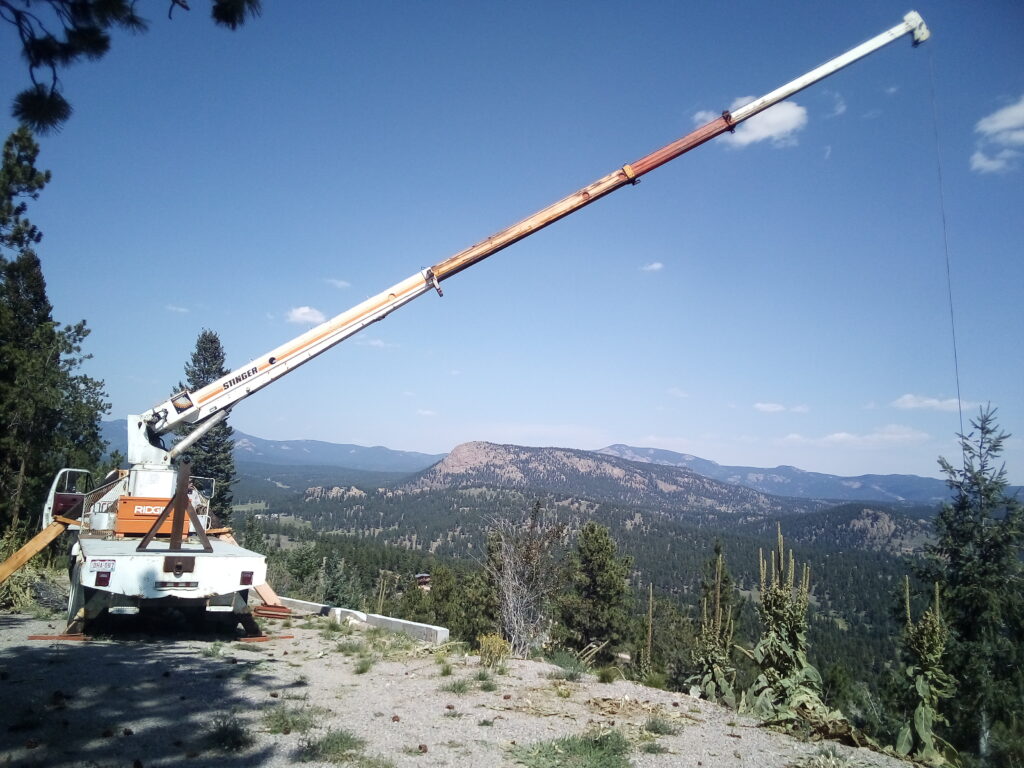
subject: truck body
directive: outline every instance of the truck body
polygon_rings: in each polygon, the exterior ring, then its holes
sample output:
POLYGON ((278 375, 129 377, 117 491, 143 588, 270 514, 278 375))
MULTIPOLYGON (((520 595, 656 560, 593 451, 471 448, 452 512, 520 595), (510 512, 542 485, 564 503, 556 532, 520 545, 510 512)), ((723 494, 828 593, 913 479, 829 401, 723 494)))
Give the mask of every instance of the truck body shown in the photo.
POLYGON ((78 628, 104 611, 130 614, 150 605, 176 605, 251 623, 245 599, 247 588, 265 583, 265 558, 232 542, 207 535, 209 517, 203 514, 202 498, 188 490, 187 448, 223 419, 238 402, 418 297, 435 290, 442 296, 441 282, 619 188, 637 183, 641 176, 725 132, 732 131, 744 121, 903 36, 911 35, 915 46, 930 35, 920 15, 910 11, 900 24, 762 97, 721 116, 664 147, 620 168, 506 229, 406 279, 202 388, 178 393, 142 414, 128 417, 128 468, 95 490, 86 487, 89 480, 84 470, 65 469, 54 482, 43 518, 44 534, 49 537, 60 526, 71 527, 75 540, 71 549, 72 588, 68 611, 69 626, 78 628), (161 438, 187 424, 195 427, 190 435, 168 449, 161 438))

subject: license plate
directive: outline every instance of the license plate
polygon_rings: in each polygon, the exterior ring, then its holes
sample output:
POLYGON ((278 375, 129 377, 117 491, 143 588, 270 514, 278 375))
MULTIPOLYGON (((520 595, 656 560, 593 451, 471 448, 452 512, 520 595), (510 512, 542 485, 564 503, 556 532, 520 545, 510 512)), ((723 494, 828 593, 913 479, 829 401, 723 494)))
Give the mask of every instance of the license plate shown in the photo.
POLYGON ((89 561, 89 571, 104 571, 111 572, 115 570, 116 560, 108 559, 96 559, 89 561))

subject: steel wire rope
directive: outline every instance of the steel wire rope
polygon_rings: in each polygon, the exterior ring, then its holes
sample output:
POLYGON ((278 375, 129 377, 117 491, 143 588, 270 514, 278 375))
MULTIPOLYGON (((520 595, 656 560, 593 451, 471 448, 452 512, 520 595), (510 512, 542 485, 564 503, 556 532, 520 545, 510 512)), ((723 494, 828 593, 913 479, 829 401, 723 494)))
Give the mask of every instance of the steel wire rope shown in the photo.
MULTIPOLYGON (((949 242, 944 180, 941 156, 941 149, 935 81, 935 68, 933 50, 928 48, 930 96, 932 111, 932 122, 935 151, 939 203, 944 252, 950 327, 953 357, 960 435, 964 436, 963 404, 961 393, 961 386, 951 272, 951 260, 949 242)), ((964 447, 961 443, 964 465, 966 467, 966 456, 964 447)))

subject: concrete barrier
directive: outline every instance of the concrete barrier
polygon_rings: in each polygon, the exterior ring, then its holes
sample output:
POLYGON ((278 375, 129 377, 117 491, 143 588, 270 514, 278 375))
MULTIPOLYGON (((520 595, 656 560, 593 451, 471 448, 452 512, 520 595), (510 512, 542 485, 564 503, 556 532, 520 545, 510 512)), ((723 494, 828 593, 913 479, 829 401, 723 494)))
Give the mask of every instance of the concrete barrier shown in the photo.
POLYGON ((447 628, 394 618, 376 614, 368 614, 350 609, 335 607, 308 601, 280 596, 280 602, 297 613, 327 617, 339 624, 348 619, 385 629, 392 632, 405 634, 416 639, 435 644, 440 644, 448 642, 450 634, 447 628))
POLYGON ((449 641, 449 630, 443 627, 431 625, 374 614, 366 614, 366 622, 372 626, 383 628, 396 633, 403 633, 420 640, 435 644, 442 644, 449 641))

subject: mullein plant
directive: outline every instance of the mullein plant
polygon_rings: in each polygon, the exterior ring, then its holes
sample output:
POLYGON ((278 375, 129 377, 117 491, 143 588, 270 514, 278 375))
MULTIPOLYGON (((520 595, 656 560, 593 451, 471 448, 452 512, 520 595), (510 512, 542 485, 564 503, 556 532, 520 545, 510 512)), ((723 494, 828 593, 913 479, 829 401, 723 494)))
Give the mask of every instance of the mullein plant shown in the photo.
POLYGON ((723 592, 724 557, 720 552, 714 562, 714 577, 709 594, 702 599, 702 615, 700 628, 691 657, 698 672, 689 682, 700 696, 713 702, 720 702, 732 708, 737 706, 734 688, 736 671, 731 662, 732 643, 734 631, 734 619, 728 608, 729 602, 723 592))
POLYGON ((760 589, 759 617, 762 625, 761 637, 753 651, 741 649, 758 664, 760 673, 751 688, 744 694, 740 708, 772 724, 789 730, 808 729, 816 735, 857 739, 841 712, 829 710, 820 698, 821 680, 819 672, 807 659, 807 612, 810 596, 810 569, 807 564, 801 565, 799 580, 793 552, 786 552, 782 533, 777 528, 777 551, 772 551, 768 562, 759 551, 760 589))
POLYGON ((939 711, 939 701, 951 697, 955 688, 955 681, 942 667, 942 659, 950 633, 942 618, 938 583, 935 587, 933 603, 917 622, 913 621, 911 612, 909 578, 904 579, 905 627, 901 641, 907 663, 905 674, 910 684, 909 697, 915 704, 912 719, 903 726, 899 733, 895 750, 897 754, 930 765, 958 764, 955 750, 934 732, 935 725, 947 722, 939 711))

